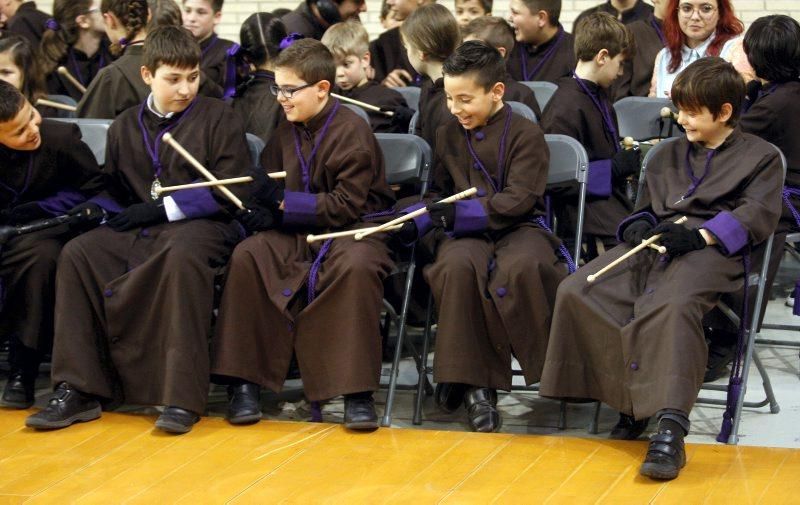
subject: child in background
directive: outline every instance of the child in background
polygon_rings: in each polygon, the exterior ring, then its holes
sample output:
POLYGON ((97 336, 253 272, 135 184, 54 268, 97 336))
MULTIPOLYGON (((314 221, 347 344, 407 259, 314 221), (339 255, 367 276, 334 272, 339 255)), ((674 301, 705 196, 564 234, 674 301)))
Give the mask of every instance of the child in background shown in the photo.
POLYGON ((224 0, 183 0, 183 26, 190 31, 200 45, 202 53, 201 70, 208 80, 223 88, 225 87, 226 68, 228 60, 227 53, 233 42, 219 37, 215 32, 215 28, 222 21, 222 11, 224 0))
POLYGON ((0 80, 5 81, 15 86, 38 111, 44 117, 60 117, 59 110, 37 104, 38 99, 45 98, 46 93, 42 81, 42 75, 38 68, 33 51, 28 40, 18 36, 6 36, 0 40, 0 80))
POLYGON ((468 25, 474 19, 484 16, 491 16, 492 12, 493 0, 455 0, 455 16, 459 26, 462 29, 468 25))

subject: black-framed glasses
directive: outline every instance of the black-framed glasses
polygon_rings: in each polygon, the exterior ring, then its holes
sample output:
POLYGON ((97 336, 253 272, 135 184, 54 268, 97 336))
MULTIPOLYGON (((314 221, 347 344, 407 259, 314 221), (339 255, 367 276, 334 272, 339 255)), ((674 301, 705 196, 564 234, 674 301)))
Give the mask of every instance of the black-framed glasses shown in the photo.
POLYGON ((303 85, 296 87, 281 87, 276 84, 270 85, 270 90, 274 96, 282 95, 285 99, 291 99, 294 95, 297 92, 315 85, 317 83, 311 83, 303 85))

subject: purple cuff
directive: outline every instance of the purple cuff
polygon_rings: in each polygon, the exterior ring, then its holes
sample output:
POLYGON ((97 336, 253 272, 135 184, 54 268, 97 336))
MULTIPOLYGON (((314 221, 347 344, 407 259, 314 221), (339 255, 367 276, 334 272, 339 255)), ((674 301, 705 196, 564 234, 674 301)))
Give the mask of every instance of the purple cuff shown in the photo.
POLYGON ((196 188, 192 189, 178 190, 171 194, 173 200, 183 214, 189 219, 206 217, 215 214, 221 210, 221 206, 215 200, 209 188, 196 188))
POLYGON ((46 212, 53 215, 60 215, 65 213, 76 206, 86 201, 86 198, 80 193, 74 190, 63 190, 50 197, 49 197, 38 202, 39 206, 46 212))
POLYGON ((704 228, 715 236, 723 253, 729 256, 734 255, 748 243, 749 233, 732 213, 725 211, 721 211, 713 218, 702 224, 699 228, 704 228))
POLYGON ((315 194, 302 192, 285 191, 284 196, 284 200, 283 223, 289 225, 312 226, 317 224, 317 217, 316 213, 317 199, 315 194))
POLYGON ((96 196, 88 200, 88 201, 96 204, 108 212, 113 213, 119 213, 125 209, 121 205, 111 198, 107 197, 100 196, 96 196))
POLYGON ((455 220, 453 232, 455 236, 459 236, 481 232, 487 229, 488 225, 488 216, 480 200, 476 199, 470 200, 463 200, 455 202, 455 220))
POLYGON ((655 227, 658 223, 656 216, 649 212, 645 211, 646 212, 640 212, 629 216, 619 223, 616 234, 616 237, 619 242, 624 242, 623 235, 626 228, 631 224, 636 221, 640 219, 646 219, 655 227))
POLYGON ((612 159, 605 159, 603 160, 597 160, 589 163, 588 171, 587 192, 588 195, 608 198, 612 192, 612 159))

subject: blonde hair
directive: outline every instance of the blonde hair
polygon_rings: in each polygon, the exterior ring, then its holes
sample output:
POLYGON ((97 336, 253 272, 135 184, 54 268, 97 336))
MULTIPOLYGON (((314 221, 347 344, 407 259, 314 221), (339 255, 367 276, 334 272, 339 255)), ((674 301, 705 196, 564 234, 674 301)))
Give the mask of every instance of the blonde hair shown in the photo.
POLYGON ((360 58, 369 51, 369 39, 368 32, 360 22, 354 21, 348 21, 337 23, 328 28, 321 39, 321 41, 330 51, 336 60, 342 60, 349 56, 355 56, 360 58))
POLYGON ((436 61, 442 62, 455 51, 461 40, 459 28, 455 18, 449 9, 439 4, 428 4, 420 7, 411 14, 403 23, 400 28, 403 39, 428 57, 436 61))

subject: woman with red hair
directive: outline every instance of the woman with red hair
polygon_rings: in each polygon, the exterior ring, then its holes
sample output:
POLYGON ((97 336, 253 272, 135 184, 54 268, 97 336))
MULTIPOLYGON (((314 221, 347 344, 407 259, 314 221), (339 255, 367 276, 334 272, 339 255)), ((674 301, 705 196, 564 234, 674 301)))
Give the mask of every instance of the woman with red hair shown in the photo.
POLYGON ((664 34, 667 46, 659 52, 656 58, 649 96, 668 97, 673 82, 677 75, 692 62, 707 56, 720 56, 733 64, 746 81, 752 79, 753 74, 742 48, 742 40, 740 36, 744 30, 744 25, 735 15, 730 0, 669 0, 666 17, 664 21, 664 34))

